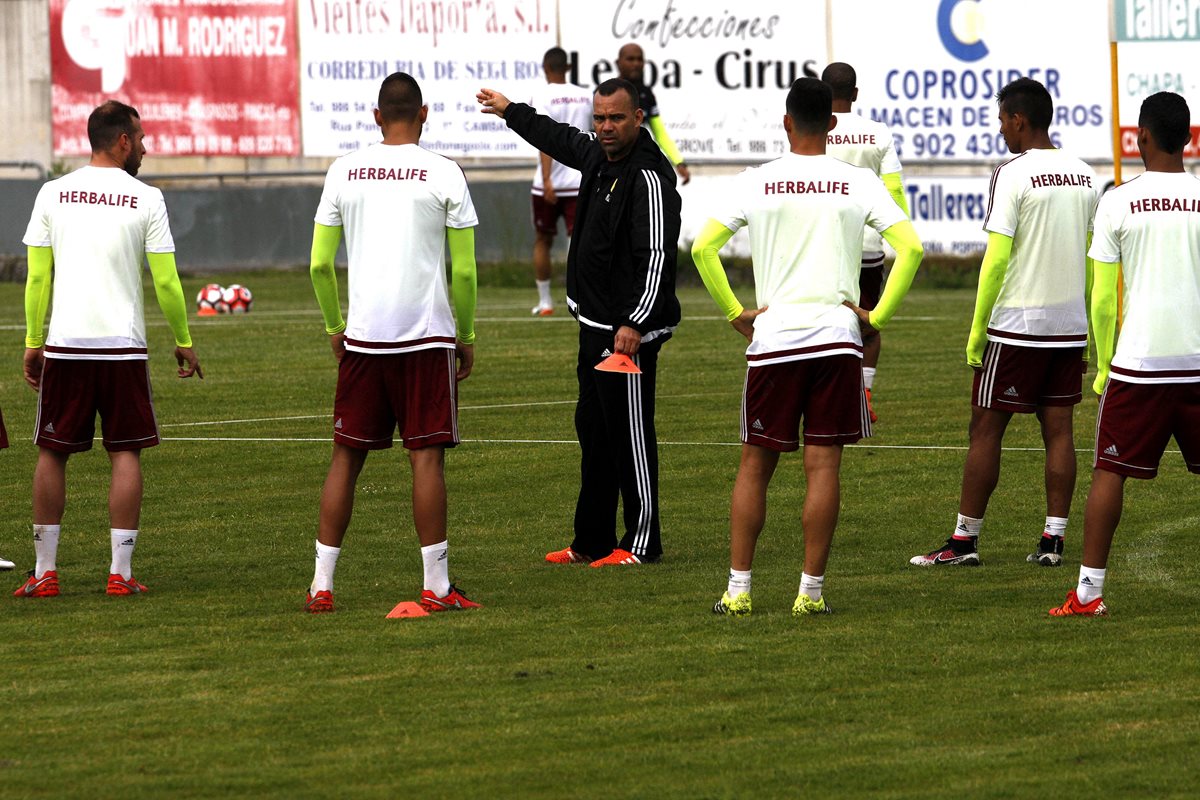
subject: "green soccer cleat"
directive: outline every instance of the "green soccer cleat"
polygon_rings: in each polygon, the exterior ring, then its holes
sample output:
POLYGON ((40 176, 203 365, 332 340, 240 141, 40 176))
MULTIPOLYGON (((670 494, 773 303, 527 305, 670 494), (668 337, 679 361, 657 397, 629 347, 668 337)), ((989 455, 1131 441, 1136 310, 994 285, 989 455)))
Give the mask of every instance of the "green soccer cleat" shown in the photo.
POLYGON ((792 608, 792 615, 796 617, 823 614, 829 614, 833 613, 832 609, 827 605, 823 596, 819 599, 814 601, 805 594, 801 592, 798 596, 792 608))
POLYGON ((726 591, 722 598, 715 603, 712 609, 714 614, 729 616, 749 616, 752 610, 751 598, 749 592, 742 592, 732 597, 726 591))

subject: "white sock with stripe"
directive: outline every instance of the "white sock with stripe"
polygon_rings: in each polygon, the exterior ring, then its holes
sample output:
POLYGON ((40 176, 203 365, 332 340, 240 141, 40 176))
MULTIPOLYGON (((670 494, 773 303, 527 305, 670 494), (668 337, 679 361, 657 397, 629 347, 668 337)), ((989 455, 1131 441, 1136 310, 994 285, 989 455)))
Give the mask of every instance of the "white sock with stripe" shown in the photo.
POLYGON ((315 544, 315 564, 314 577, 310 587, 310 594, 314 596, 320 591, 328 591, 332 592, 335 569, 341 547, 334 547, 323 545, 318 540, 315 544))
POLYGON ((1084 604, 1091 602, 1095 598, 1102 596, 1105 579, 1106 569, 1089 568, 1081 565, 1076 591, 1076 595, 1079 601, 1084 604))
POLYGON ((823 589, 824 576, 812 576, 803 572, 799 588, 800 593, 807 595, 811 600, 816 601, 821 599, 823 589))
POLYGON ((39 579, 48 571, 56 571, 56 557, 61 529, 61 525, 35 525, 33 527, 33 535, 35 550, 36 562, 34 576, 39 579))
POLYGON ((122 529, 110 528, 111 554, 110 574, 117 574, 127 581, 131 579, 131 561, 138 535, 138 530, 122 529))
POLYGON ((974 518, 958 513, 953 538, 961 540, 970 539, 977 539, 981 531, 983 518, 974 518))
POLYGON ((1068 518, 1047 516, 1045 520, 1044 534, 1061 538, 1065 535, 1065 531, 1068 524, 1068 518))
POLYGON ((749 593, 751 588, 751 570, 740 571, 730 568, 727 591, 730 598, 735 598, 742 593, 749 593))
POLYGON ((450 582, 448 576, 448 540, 437 544, 421 547, 421 552, 424 570, 424 589, 432 592, 439 597, 444 597, 450 593, 450 582))

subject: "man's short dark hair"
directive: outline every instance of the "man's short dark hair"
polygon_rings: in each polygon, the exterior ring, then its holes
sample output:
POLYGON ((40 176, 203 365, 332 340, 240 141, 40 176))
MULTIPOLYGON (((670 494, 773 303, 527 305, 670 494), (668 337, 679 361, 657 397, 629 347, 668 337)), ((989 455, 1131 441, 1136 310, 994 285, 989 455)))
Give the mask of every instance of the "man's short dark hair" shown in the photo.
POLYGON ((1048 130, 1053 118, 1053 103, 1050 93, 1042 83, 1030 78, 1019 78, 1001 88, 996 97, 1001 110, 1010 115, 1021 114, 1036 130, 1048 130))
POLYGON ((630 82, 621 78, 611 78, 600 84, 596 89, 595 94, 606 97, 608 97, 623 91, 629 95, 632 107, 635 110, 640 107, 638 92, 635 86, 630 82))
POLYGON ((1190 111, 1184 98, 1176 93, 1168 92, 1160 92, 1149 96, 1143 102, 1139 113, 1138 126, 1147 129, 1157 146, 1166 153, 1173 155, 1181 153, 1191 138, 1190 123, 1190 111))
POLYGON ((140 115, 135 108, 115 100, 108 100, 93 110, 88 120, 87 128, 89 141, 93 152, 103 152, 111 149, 123 133, 132 139, 134 135, 134 120, 140 119, 140 115))
POLYGON ((787 113, 798 133, 809 134, 823 134, 827 131, 832 113, 833 92, 828 84, 816 78, 803 77, 793 83, 788 94, 786 102, 787 113))
POLYGON ((559 47, 553 47, 546 51, 543 60, 543 70, 557 74, 565 73, 568 67, 569 61, 566 51, 559 47))
POLYGON ((828 65, 821 74, 821 80, 830 86, 835 101, 853 101, 857 82, 856 73, 852 66, 843 62, 836 62, 828 65))
POLYGON ((403 72, 396 72, 386 77, 380 87, 377 104, 384 122, 411 122, 417 118, 423 105, 423 99, 420 87, 412 76, 403 72))

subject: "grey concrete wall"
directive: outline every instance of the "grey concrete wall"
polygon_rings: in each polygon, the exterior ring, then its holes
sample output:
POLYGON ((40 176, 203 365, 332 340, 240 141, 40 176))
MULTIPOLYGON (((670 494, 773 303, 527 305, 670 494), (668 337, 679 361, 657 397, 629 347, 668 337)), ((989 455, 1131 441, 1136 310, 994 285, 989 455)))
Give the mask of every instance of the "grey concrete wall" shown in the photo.
MULTIPOLYGON (((181 270, 193 272, 304 265, 308 263, 314 214, 322 191, 320 185, 248 185, 177 188, 162 184, 177 249, 177 263, 181 270)), ((530 216, 528 180, 471 184, 472 194, 481 223, 476 232, 477 259, 482 263, 505 261, 530 262, 533 238, 530 216)), ((40 182, 28 180, 0 180, 0 255, 19 256, 25 252, 22 239, 40 182)), ((559 257, 565 257, 565 234, 555 238, 559 257)), ((344 246, 338 258, 345 264, 344 246)))
MULTIPOLYGON (((7 133, 0 142, 0 161, 36 162, 49 170, 51 163, 49 15, 47 0, 3 0, 0 4, 0 96, 3 100, 7 133)), ((14 174, 8 170, 0 170, 5 174, 14 174)))

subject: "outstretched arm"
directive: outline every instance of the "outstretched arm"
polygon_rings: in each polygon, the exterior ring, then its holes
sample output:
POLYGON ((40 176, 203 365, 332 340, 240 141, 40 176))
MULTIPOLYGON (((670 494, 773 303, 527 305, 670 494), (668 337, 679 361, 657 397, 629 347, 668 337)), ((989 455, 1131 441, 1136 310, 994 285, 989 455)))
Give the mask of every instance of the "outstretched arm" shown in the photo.
POLYGON ((477 95, 477 100, 482 106, 482 113, 498 116, 504 119, 508 127, 540 151, 563 164, 581 170, 588 155, 597 147, 592 135, 538 113, 531 107, 523 103, 514 103, 499 92, 484 88, 477 95))

